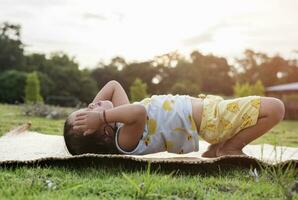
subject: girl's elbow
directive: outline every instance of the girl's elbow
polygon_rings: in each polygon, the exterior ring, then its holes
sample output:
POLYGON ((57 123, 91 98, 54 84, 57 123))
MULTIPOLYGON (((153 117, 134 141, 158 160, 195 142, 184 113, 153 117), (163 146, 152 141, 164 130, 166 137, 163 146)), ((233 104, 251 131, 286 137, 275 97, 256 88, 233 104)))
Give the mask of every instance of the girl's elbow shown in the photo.
POLYGON ((142 105, 135 105, 136 107, 135 106, 136 112, 135 110, 136 114, 135 112, 137 118, 140 119, 146 118, 147 116, 147 112, 144 106, 142 105))
POLYGON ((114 80, 110 80, 108 83, 115 86, 117 85, 121 85, 120 84, 118 81, 114 80))

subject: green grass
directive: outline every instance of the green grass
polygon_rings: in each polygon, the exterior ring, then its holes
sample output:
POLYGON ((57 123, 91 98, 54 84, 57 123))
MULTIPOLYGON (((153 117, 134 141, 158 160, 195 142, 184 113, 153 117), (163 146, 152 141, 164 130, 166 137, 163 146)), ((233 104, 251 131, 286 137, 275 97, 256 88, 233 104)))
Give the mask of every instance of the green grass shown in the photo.
POLYGON ((267 133, 253 142, 254 143, 266 143, 274 145, 283 145, 295 147, 298 147, 298 121, 285 121, 286 120, 283 121, 277 125, 267 133))
MULTIPOLYGON (((42 133, 58 135, 62 135, 63 131, 63 125, 65 120, 64 119, 56 120, 38 117, 32 117, 24 116, 22 111, 19 106, 3 104, 0 104, 0 136, 7 132, 11 129, 15 127, 23 124, 28 122, 32 122, 32 126, 30 130, 35 131, 42 132, 42 133)), ((70 109, 68 108, 68 110, 72 110, 70 109)))
MULTIPOLYGON (((192 174, 185 172, 176 171, 172 173, 155 170, 130 170, 119 165, 118 166, 110 167, 94 164, 85 165, 81 165, 45 166, 23 166, 12 168, 0 167, 0 199, 138 199, 243 199, 298 199, 298 195, 287 195, 290 191, 290 186, 294 181, 298 179, 297 169, 291 168, 287 171, 279 169, 267 168, 258 171, 259 175, 257 178, 251 175, 248 169, 240 169, 236 168, 223 170, 203 171, 192 174)), ((18 106, 4 105, 0 105, 0 136, 13 127, 31 121, 32 123, 32 130, 50 134, 62 134, 64 120, 56 120, 34 117, 27 117, 23 116, 18 106)), ((298 127, 298 121, 284 121, 274 128, 268 133, 254 143, 259 143, 263 142, 273 144, 280 144, 298 147, 297 135, 298 127)))
MULTIPOLYGON (((13 169, 1 169, 0 174, 0 195, 1 199, 100 199, 181 199, 264 199, 281 199, 285 196, 283 192, 283 187, 269 175, 260 175, 258 182, 249 174, 249 170, 245 169, 242 170, 238 169, 211 172, 207 174, 201 173, 193 175, 183 174, 177 173, 173 175, 162 172, 155 172, 148 177, 145 170, 131 171, 125 170, 118 166, 112 168, 99 167, 95 165, 94 166, 78 167, 20 167, 13 169), (127 178, 136 183, 134 187, 127 178)), ((297 176, 288 177, 287 183, 292 183, 297 176)), ((284 186, 288 189, 288 184, 284 186)))

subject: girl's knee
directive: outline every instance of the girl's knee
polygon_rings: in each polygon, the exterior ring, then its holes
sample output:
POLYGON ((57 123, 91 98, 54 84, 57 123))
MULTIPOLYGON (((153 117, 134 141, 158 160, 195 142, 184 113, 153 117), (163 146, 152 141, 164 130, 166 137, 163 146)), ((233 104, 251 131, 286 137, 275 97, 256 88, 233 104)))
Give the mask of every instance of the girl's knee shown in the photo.
POLYGON ((285 108, 284 104, 281 100, 276 98, 270 97, 270 111, 269 109, 271 117, 277 121, 278 122, 282 120, 283 120, 285 112, 285 108))
POLYGON ((261 117, 269 117, 271 118, 277 122, 281 121, 284 117, 285 112, 285 108, 283 102, 280 100, 276 98, 272 97, 261 97, 260 118, 261 117))

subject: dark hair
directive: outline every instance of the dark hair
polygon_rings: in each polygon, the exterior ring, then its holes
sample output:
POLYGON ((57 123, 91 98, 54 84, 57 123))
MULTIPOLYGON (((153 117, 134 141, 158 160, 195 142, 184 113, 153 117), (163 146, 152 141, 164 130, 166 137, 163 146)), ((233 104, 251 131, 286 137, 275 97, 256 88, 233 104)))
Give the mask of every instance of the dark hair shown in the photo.
POLYGON ((64 138, 66 146, 70 154, 74 155, 78 155, 87 153, 104 154, 118 154, 120 153, 117 148, 115 142, 115 135, 114 133, 112 137, 110 137, 104 134, 101 134, 99 130, 92 134, 84 136, 82 132, 77 131, 73 129, 73 125, 69 122, 69 118, 65 121, 64 128, 64 138))

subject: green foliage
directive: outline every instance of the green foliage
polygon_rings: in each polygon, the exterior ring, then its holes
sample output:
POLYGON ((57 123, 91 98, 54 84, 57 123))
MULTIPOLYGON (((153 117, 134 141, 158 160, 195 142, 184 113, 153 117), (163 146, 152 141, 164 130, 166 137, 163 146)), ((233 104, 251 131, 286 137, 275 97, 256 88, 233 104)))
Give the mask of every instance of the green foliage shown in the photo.
POLYGON ((38 78, 40 82, 40 87, 41 97, 42 95, 43 99, 45 99, 49 96, 50 96, 55 93, 55 91, 54 89, 56 84, 55 83, 47 74, 40 71, 38 71, 37 74, 38 74, 38 78))
POLYGON ((176 83, 172 86, 171 91, 172 94, 187 94, 188 90, 188 86, 185 84, 181 82, 177 82, 179 83, 176 83))
MULTIPOLYGON (((122 172, 123 177, 124 177, 127 182, 127 185, 129 185, 133 187, 133 189, 135 192, 134 198, 137 199, 148 199, 156 197, 164 198, 165 196, 160 194, 150 193, 153 191, 154 181, 154 176, 158 176, 158 171, 157 171, 153 173, 151 171, 151 164, 149 161, 148 163, 146 172, 147 173, 142 176, 142 181, 140 182, 137 180, 128 176, 128 175, 122 172)), ((163 181, 170 180, 175 172, 176 171, 172 171, 169 175, 166 175, 162 177, 163 181)))
POLYGON ((80 81, 80 85, 81 91, 79 95, 78 96, 81 101, 86 103, 91 102, 97 93, 97 92, 99 89, 97 87, 96 81, 89 77, 89 75, 84 75, 86 76, 81 76, 80 81))
POLYGON ((24 88, 26 77, 26 73, 18 71, 13 70, 9 70, 0 74, 0 102, 10 103, 23 102, 24 100, 24 88))
POLYGON ((193 83, 189 81, 181 81, 183 82, 178 82, 174 84, 171 88, 170 92, 173 94, 188 95, 196 96, 200 93, 200 89, 198 85, 193 83))
POLYGON ((28 68, 33 69, 38 69, 38 76, 40 80, 41 94, 43 96, 47 103, 64 106, 74 106, 80 102, 89 103, 91 99, 95 96, 98 89, 96 85, 96 82, 92 79, 88 70, 79 70, 78 64, 74 60, 74 58, 71 58, 65 54, 60 52, 50 54, 50 58, 47 59, 44 55, 37 54, 29 55, 27 59, 28 68))
POLYGON ((25 103, 32 103, 43 102, 43 99, 40 94, 40 84, 37 73, 35 72, 31 72, 33 73, 29 73, 27 76, 25 88, 25 103))
MULTIPOLYGON (((39 165, 29 166, 3 167, 0 172, 1 177, 0 182, 1 186, 0 191, 0 196, 4 199, 43 199, 47 200, 54 199, 104 199, 125 199, 129 200, 142 199, 147 200, 164 199, 168 200, 189 199, 241 199, 245 200, 252 199, 284 199, 286 198, 280 190, 277 184, 261 174, 259 182, 255 181, 247 169, 211 170, 200 173, 191 173, 186 170, 175 170, 176 174, 170 176, 165 172, 161 172, 151 173, 148 179, 146 179, 146 171, 139 169, 129 169, 120 163, 110 167, 98 162, 88 162, 88 160, 83 160, 87 162, 71 162, 70 164, 57 166, 50 165, 40 166, 39 165), (152 182, 150 188, 144 185, 144 192, 138 192, 121 173, 124 173, 129 179, 134 180, 137 184, 140 183, 139 188, 142 188, 142 180, 147 180, 152 182)), ((296 177, 292 177, 288 176, 289 180, 295 180, 296 177)), ((292 197, 297 200, 297 194, 292 197)))
POLYGON ((234 87, 233 86, 234 92, 234 96, 238 97, 242 97, 251 95, 252 91, 252 87, 249 84, 249 83, 240 84, 238 81, 234 87))
POLYGON ((18 70, 22 69, 23 66, 24 68, 24 53, 23 44, 20 38, 20 33, 21 29, 20 25, 18 25, 7 23, 2 23, 4 24, 0 24, 0 72, 2 72, 8 70, 14 70, 12 69, 18 70))
POLYGON ((263 84, 261 80, 258 80, 253 86, 252 93, 253 95, 264 96, 265 92, 265 89, 263 84))
POLYGON ((136 196, 134 196, 138 199, 144 199, 150 195, 151 194, 147 194, 150 192, 153 181, 150 177, 150 168, 151 164, 149 162, 148 164, 147 171, 146 175, 141 183, 139 184, 134 180, 130 178, 124 173, 122 173, 123 176, 127 181, 136 191, 136 196))
POLYGON ((225 58, 212 55, 204 55, 197 51, 191 53, 192 64, 190 68, 180 72, 179 76, 184 72, 189 74, 189 78, 186 80, 190 80, 193 83, 199 85, 201 90, 208 93, 217 94, 222 93, 220 94, 231 95, 233 92, 232 87, 234 83, 233 77, 230 74, 232 73, 232 69, 225 58))
POLYGON ((242 84, 238 82, 237 82, 233 88, 234 92, 234 96, 241 97, 249 96, 251 95, 255 95, 264 96, 264 93, 265 89, 261 81, 259 80, 254 84, 250 84, 247 82, 246 82, 242 84))
MULTIPOLYGON (((270 57, 263 53, 255 52, 251 50, 245 50, 243 58, 237 59, 237 69, 234 65, 229 65, 226 58, 217 56, 211 54, 205 55, 197 51, 193 51, 190 56, 190 60, 185 58, 178 52, 171 52, 143 62, 127 62, 123 57, 118 57, 112 58, 109 64, 102 63, 98 64, 92 71, 87 69, 83 70, 79 70, 79 65, 74 58, 62 52, 56 52, 49 55, 35 53, 24 55, 24 46, 21 38, 21 26, 16 24, 2 23, 0 26, 0 75, 5 81, 0 84, 0 101, 9 103, 20 102, 24 102, 24 84, 20 82, 20 77, 15 75, 12 80, 8 80, 5 71, 14 70, 30 73, 36 70, 40 83, 40 92, 43 99, 52 98, 51 103, 70 106, 74 103, 67 104, 61 99, 78 98, 81 103, 89 103, 96 93, 110 80, 117 80, 128 94, 136 78, 141 79, 146 85, 146 93, 155 94, 175 93, 178 94, 187 94, 195 96, 202 91, 207 94, 218 94, 230 97, 233 93, 233 88, 236 96, 260 95, 264 94, 264 85, 268 86, 298 81, 298 63, 294 60, 287 60, 279 56, 270 57), (55 97, 58 101, 52 101, 55 97), (241 85, 238 83, 245 83, 241 85)), ((141 94, 136 99, 142 98, 145 94, 141 94)))
MULTIPOLYGON (((284 162, 277 166, 272 166, 268 165, 262 166, 264 165, 259 164, 262 174, 264 178, 270 180, 275 184, 279 186, 279 190, 283 195, 286 199, 292 199, 296 196, 297 197, 298 192, 297 185, 298 187, 298 183, 297 181, 293 181, 293 179, 288 177, 298 177, 298 171, 296 168, 295 162, 291 162, 291 163, 284 162)), ((280 163, 282 160, 282 154, 280 158, 280 163)), ((277 149, 274 150, 277 151, 277 149)))
POLYGON ((298 81, 298 69, 297 64, 298 66, 297 60, 287 60, 277 55, 272 57, 270 57, 265 54, 261 52, 255 52, 252 50, 248 49, 245 50, 243 58, 237 60, 237 67, 231 66, 234 72, 235 78, 237 81, 253 83, 257 81, 257 80, 261 80, 266 87, 269 86, 287 83, 296 82, 298 81))
POLYGON ((44 73, 44 74, 48 74, 48 69, 49 71, 51 66, 49 61, 50 60, 46 58, 46 55, 42 54, 34 53, 32 54, 26 55, 25 58, 26 62, 26 66, 24 70, 27 72, 38 71, 44 73))
POLYGON ((138 78, 134 81, 134 82, 130 88, 130 93, 131 101, 139 101, 147 97, 148 96, 147 91, 147 84, 142 82, 142 80, 138 78))

